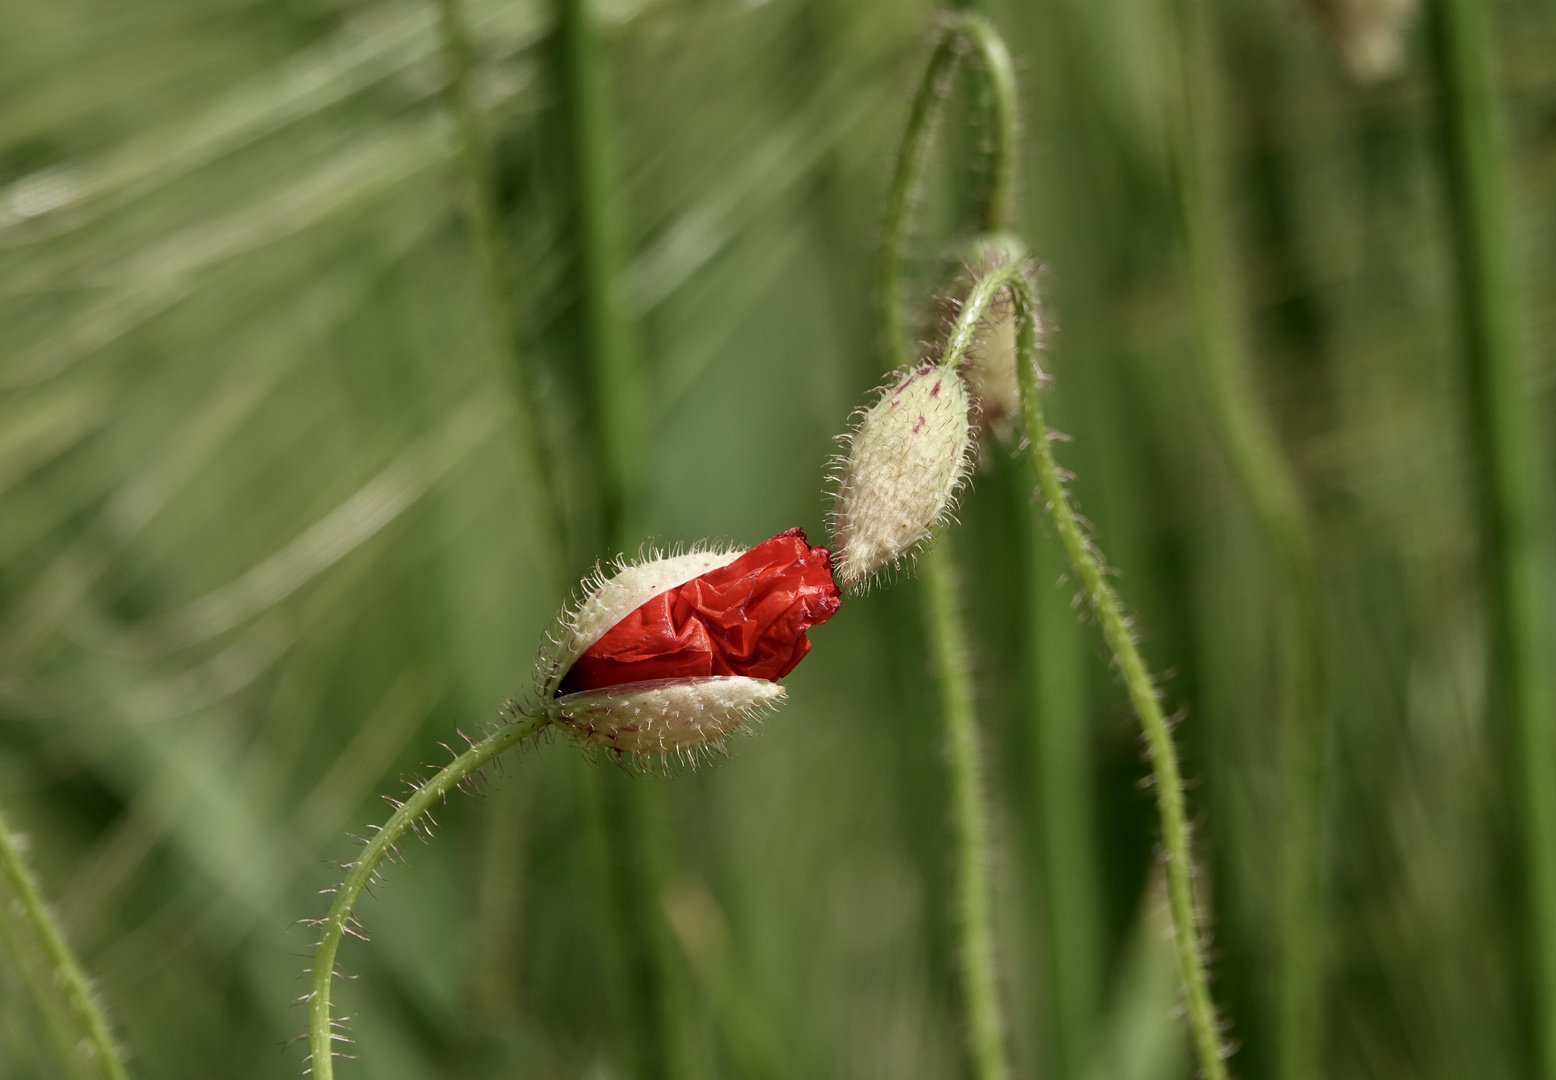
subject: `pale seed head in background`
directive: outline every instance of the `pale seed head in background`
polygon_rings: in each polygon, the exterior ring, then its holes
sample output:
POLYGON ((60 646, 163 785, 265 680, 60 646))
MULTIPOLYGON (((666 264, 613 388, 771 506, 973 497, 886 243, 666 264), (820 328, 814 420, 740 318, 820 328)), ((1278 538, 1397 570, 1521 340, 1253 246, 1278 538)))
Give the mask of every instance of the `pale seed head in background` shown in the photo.
POLYGON ((1398 73, 1403 66, 1406 33, 1417 12, 1419 0, 1312 0, 1313 5, 1357 81, 1364 83, 1372 83, 1398 73))

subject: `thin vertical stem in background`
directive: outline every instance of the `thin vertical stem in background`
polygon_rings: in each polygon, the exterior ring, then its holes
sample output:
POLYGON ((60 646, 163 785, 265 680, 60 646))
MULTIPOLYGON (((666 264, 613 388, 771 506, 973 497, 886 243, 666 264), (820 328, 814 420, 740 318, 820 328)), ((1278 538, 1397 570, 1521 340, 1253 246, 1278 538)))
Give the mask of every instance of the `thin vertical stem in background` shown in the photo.
MULTIPOLYGON (((1029 762, 1032 862, 1043 911, 1047 1063, 1054 1080, 1080 1080, 1096 1071, 1095 1033, 1106 971, 1098 839, 1095 824, 1095 767, 1089 707, 1089 665, 1082 630, 1069 603, 1073 586, 1061 587, 1066 558, 1045 524, 1043 507, 1032 502, 1037 477, 1021 466, 1010 492, 1021 528, 1021 549, 1026 570, 1023 603, 1023 701, 1029 762)), ((1034 61, 1051 79, 1036 97, 1058 99, 1065 93, 1053 69, 1063 69, 1063 46, 1042 34, 1040 41, 1051 53, 1034 61)), ((995 123, 1016 148, 1016 108, 1013 101, 995 123)), ((1011 202, 1000 219, 984 221, 987 229, 1011 228, 1016 216, 1011 202)), ((1015 200, 1015 153, 1005 162, 1007 200, 1015 200)), ((1007 76, 1010 97, 1015 95, 1014 76, 1007 76)))
POLYGON ((1058 1080, 1076 1080, 1086 1074, 1092 1059, 1092 1030, 1101 996, 1103 951, 1093 806, 1090 716, 1087 706, 1086 663, 1080 628, 1068 602, 1069 591, 1058 588, 1064 559, 1055 538, 1045 532, 1043 507, 1030 505, 1036 475, 1020 469, 1021 512, 1025 517, 1027 643, 1024 651, 1035 793, 1035 827, 1045 911, 1054 1057, 1058 1080))
MULTIPOLYGON (((583 349, 589 374, 603 548, 620 550, 637 507, 642 447, 640 416, 646 411, 635 357, 619 305, 616 284, 620 278, 620 239, 613 190, 610 130, 599 47, 587 0, 557 0, 556 68, 569 175, 574 193, 572 208, 576 266, 583 317, 583 349)), ((649 825, 662 817, 662 791, 642 778, 610 774, 590 777, 589 789, 604 843, 605 898, 615 948, 607 958, 617 992, 617 1026, 629 1042, 634 1072, 642 1080, 662 1080, 673 1073, 671 1047, 675 1021, 662 921, 660 853, 653 842, 649 825)))
POLYGON ((1531 405, 1533 394, 1519 354, 1509 218, 1496 125, 1487 14, 1479 0, 1438 0, 1435 33, 1452 212, 1459 267, 1472 448, 1478 470, 1489 633, 1490 704, 1505 733, 1508 772, 1516 782, 1528 953, 1524 963, 1536 1077, 1556 1080, 1556 790, 1548 624, 1544 613, 1551 600, 1544 508, 1540 504, 1542 450, 1531 405))
POLYGON ((127 1075, 104 1019, 81 967, 52 917, 37 885, 23 860, 16 841, 4 817, 0 815, 0 871, 48 963, 56 985, 62 991, 81 1030, 82 1039, 104 1080, 127 1080, 127 1075))
POLYGON ((619 237, 612 186, 609 129, 597 41, 586 0, 559 0, 557 7, 557 43, 558 80, 573 189, 578 271, 584 319, 584 345, 593 393, 604 533, 608 543, 619 542, 625 520, 631 513, 642 446, 639 418, 644 409, 637 367, 619 308, 616 285, 620 275, 619 237))
POLYGON ((1195 901, 1185 797, 1176 750, 1153 681, 1133 639, 1119 601, 1103 575, 1100 557, 1085 535, 1072 508, 1050 448, 1050 437, 1043 418, 1034 353, 1037 310, 1031 286, 1018 267, 1005 266, 989 271, 976 284, 964 304, 947 345, 944 364, 958 364, 971 346, 979 323, 1001 292, 1011 295, 1017 320, 1017 369, 1027 444, 1042 494, 1060 540, 1100 624, 1145 735, 1159 815, 1174 936, 1189 1023, 1204 1080, 1227 1080, 1224 1049, 1210 994, 1202 943, 1202 928, 1195 901))
POLYGON ((1325 709, 1321 586, 1312 531, 1295 476, 1286 460, 1254 386, 1235 282, 1232 230, 1224 212, 1225 198, 1217 191, 1215 160, 1205 129, 1202 85, 1206 50, 1200 41, 1196 0, 1169 0, 1163 53, 1169 84, 1166 92, 1169 150, 1179 204, 1197 340, 1194 352, 1219 439, 1255 515, 1278 582, 1278 744, 1281 810, 1280 842, 1278 846, 1277 1077, 1281 1080, 1314 1080, 1320 1074, 1322 1055, 1321 1005, 1326 947, 1316 862, 1323 821, 1319 772, 1325 709))
POLYGON ((673 1074, 671 999, 663 953, 661 868, 652 841, 652 819, 659 815, 659 793, 648 778, 623 774, 602 765, 592 768, 588 777, 591 823, 597 839, 602 877, 602 950, 611 982, 614 1034, 626 1059, 626 1074, 639 1080, 668 1080, 673 1074))
POLYGON ((977 1080, 1004 1080, 1009 1076, 996 968, 990 878, 991 845, 978 723, 964 628, 957 603, 954 565, 951 556, 949 535, 943 532, 924 555, 926 604, 932 658, 946 729, 955 849, 956 926, 970 1046, 977 1080))
POLYGON ((488 312, 499 351, 505 362, 504 379, 516 400, 522 429, 516 433, 521 454, 541 494, 546 518, 546 537, 552 545, 552 571, 564 596, 568 587, 566 514, 558 486, 559 480, 539 408, 536 372, 520 349, 514 306, 517 301, 514 260, 503 235, 495 192, 490 137, 470 84, 477 55, 458 0, 437 0, 446 70, 446 95, 455 126, 458 162, 472 238, 477 250, 488 312))
MULTIPOLYGON (((539 492, 542 527, 536 532, 548 545, 548 571, 558 595, 566 596, 570 588, 569 562, 570 540, 565 506, 558 486, 560 480, 538 403, 538 382, 534 366, 520 345, 516 259, 501 220, 490 134, 471 85, 478 55, 459 0, 437 0, 446 76, 445 97, 454 123, 456 153, 469 227, 480 267, 488 316, 504 368, 504 381, 518 402, 515 442, 539 492)), ((484 859, 475 907, 475 936, 487 944, 475 978, 477 1014, 489 1023, 519 1000, 514 948, 514 930, 522 916, 515 906, 521 869, 509 844, 523 826, 512 817, 519 797, 507 792, 487 804, 485 850, 491 858, 484 859)))
MULTIPOLYGON (((941 694, 950 760, 957 905, 956 917, 969 1048, 977 1080, 1004 1080, 1008 1075, 994 941, 989 876, 988 801, 979 754, 979 729, 963 621, 955 600, 954 568, 947 539, 943 532, 923 559, 924 594, 936 678, 941 694)), ((922 183, 939 115, 965 50, 977 51, 987 83, 994 132, 989 181, 979 222, 987 232, 1009 227, 1014 213, 1017 123, 1017 99, 1012 62, 1002 39, 987 21, 974 13, 946 13, 911 108, 889 191, 880 262, 881 315, 889 368, 903 367, 913 359, 902 299, 901 270, 912 203, 922 183)))

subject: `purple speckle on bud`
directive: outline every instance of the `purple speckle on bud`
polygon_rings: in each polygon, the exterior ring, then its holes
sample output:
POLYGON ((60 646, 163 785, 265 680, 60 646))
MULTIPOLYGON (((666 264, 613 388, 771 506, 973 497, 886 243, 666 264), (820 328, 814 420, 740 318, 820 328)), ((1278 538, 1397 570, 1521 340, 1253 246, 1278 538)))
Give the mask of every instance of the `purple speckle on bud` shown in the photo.
POLYGON ((859 589, 880 569, 901 559, 927 538, 933 527, 945 516, 968 471, 972 442, 971 401, 958 373, 928 364, 898 375, 897 381, 883 392, 852 435, 833 509, 834 571, 838 584, 847 589, 859 589))

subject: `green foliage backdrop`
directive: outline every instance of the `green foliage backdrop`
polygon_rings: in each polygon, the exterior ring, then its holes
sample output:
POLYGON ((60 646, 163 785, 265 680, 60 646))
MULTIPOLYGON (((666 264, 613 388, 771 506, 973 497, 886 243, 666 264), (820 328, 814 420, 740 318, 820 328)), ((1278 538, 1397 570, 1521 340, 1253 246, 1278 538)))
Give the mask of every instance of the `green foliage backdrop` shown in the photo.
MULTIPOLYGON (((311 917, 389 795, 528 686, 534 654, 560 603, 543 519, 462 203, 437 6, 424 1, 4 2, 0 43, 0 799, 140 1078, 297 1076, 311 917)), ((1401 72, 1361 86, 1297 0, 1202 0, 1182 58, 1198 78, 1236 309, 1246 325, 1257 388, 1314 517, 1326 601, 1314 957, 1322 972, 1322 1076, 1500 1079, 1529 1075, 1512 783, 1488 699, 1480 531, 1430 12, 1407 31, 1401 72)), ((716 767, 630 779, 559 744, 511 756, 482 797, 453 799, 360 913, 374 940, 343 949, 339 1007, 356 1042, 342 1077, 627 1077, 631 1001, 612 986, 599 784, 653 785, 642 828, 659 854, 663 890, 646 919, 667 969, 668 1057, 677 1078, 966 1076, 951 924, 946 780, 915 581, 846 602, 788 683, 790 702, 716 767)), ((872 275, 891 160, 934 8, 873 0, 602 0, 595 6, 623 269, 613 287, 643 369, 640 534, 651 542, 756 541, 796 524, 825 536, 824 466, 851 411, 881 378, 872 275)), ((1058 448, 1175 709, 1213 917, 1215 993, 1232 1025, 1237 1076, 1276 1076, 1282 817, 1275 574, 1200 390, 1169 137, 1165 8, 1152 0, 1034 0, 983 5, 1011 42, 1024 95, 1022 214, 1050 316, 1050 420, 1075 440, 1058 448)), ((1051 533, 1026 505, 1031 476, 993 444, 962 508, 958 550, 994 795, 996 913, 1013 1061, 1019 1076, 1176 1080, 1192 1074, 1152 872, 1155 825, 1133 718, 1092 623, 1076 624, 1051 533), (1080 771, 1052 769, 1066 731, 1080 771), (1057 834, 1043 816, 1055 804, 1076 811, 1057 834)), ((576 218, 549 3, 473 0, 464 11, 479 58, 469 85, 492 133, 500 227, 513 252, 515 346, 533 366, 575 536, 598 528, 576 218)), ((1527 401, 1549 421, 1556 348, 1556 11, 1547 0, 1500 0, 1489 9, 1527 401)), ((42 960, 8 896, 0 911, 0 1076, 90 1076, 42 960)), ((912 296, 938 288, 965 228, 959 184, 976 139, 952 134, 927 192, 912 296)), ((568 551, 576 575, 604 551, 568 551)))

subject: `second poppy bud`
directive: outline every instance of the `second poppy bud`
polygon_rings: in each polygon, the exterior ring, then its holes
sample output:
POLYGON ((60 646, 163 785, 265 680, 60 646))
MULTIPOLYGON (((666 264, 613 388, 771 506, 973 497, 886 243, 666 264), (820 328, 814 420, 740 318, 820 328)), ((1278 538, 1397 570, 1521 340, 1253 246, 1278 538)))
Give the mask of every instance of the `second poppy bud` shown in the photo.
POLYGON ((860 589, 879 571, 911 553, 950 512, 956 494, 969 473, 972 448, 971 399, 957 372, 928 362, 899 375, 864 414, 856 431, 849 436, 849 451, 842 465, 832 515, 837 581, 846 589, 860 589))

